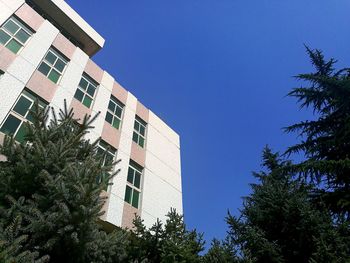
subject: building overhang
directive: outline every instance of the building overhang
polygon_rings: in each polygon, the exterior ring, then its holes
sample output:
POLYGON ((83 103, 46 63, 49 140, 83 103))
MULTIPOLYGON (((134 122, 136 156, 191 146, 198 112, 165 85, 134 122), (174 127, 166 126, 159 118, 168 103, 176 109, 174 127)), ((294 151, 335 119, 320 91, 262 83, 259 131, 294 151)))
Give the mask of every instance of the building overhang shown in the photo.
POLYGON ((104 38, 95 31, 84 19, 63 0, 27 0, 31 5, 37 8, 39 12, 42 12, 42 15, 55 25, 60 30, 69 38, 73 40, 83 51, 91 57, 96 53, 103 47, 105 42, 104 38))

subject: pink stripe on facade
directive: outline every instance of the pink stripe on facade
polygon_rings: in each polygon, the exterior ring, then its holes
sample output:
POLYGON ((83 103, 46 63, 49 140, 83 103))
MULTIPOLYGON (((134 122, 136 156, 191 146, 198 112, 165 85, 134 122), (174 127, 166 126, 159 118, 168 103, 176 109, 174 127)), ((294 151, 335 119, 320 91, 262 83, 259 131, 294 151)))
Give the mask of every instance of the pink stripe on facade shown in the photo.
POLYGON ((143 167, 145 167, 145 162, 146 152, 144 148, 142 148, 137 144, 133 141, 131 147, 131 159, 143 167))
POLYGON ((88 108, 85 106, 79 101, 74 98, 73 97, 71 104, 70 103, 70 108, 72 108, 74 113, 74 119, 79 119, 79 123, 81 123, 85 116, 86 115, 91 116, 92 110, 88 108))
POLYGON ((5 71, 15 59, 16 57, 16 55, 7 48, 1 45, 0 46, 0 70, 5 71))
POLYGON ((41 16, 34 10, 28 5, 25 3, 16 11, 15 15, 19 18, 30 27, 35 31, 39 31, 38 30, 44 21, 44 18, 41 16))
POLYGON ((70 60, 72 59, 73 54, 76 49, 76 46, 72 44, 69 40, 60 33, 59 33, 54 41, 52 45, 65 56, 70 60))
POLYGON ((117 99, 125 105, 126 105, 127 97, 128 97, 128 93, 119 83, 115 82, 112 91, 112 95, 116 97, 117 99))
POLYGON ((104 73, 102 69, 90 59, 89 59, 85 68, 85 73, 89 75, 92 78, 98 83, 100 84, 104 73))
POLYGON ((105 221, 106 219, 108 209, 109 199, 109 195, 106 191, 102 191, 100 195, 100 197, 104 199, 104 203, 102 208, 101 211, 101 212, 105 212, 104 213, 100 218, 100 219, 105 221))
POLYGON ((120 138, 121 134, 119 130, 113 127, 107 122, 105 121, 101 137, 102 139, 115 148, 118 149, 119 147, 120 138))
MULTIPOLYGON (((2 145, 4 141, 5 137, 6 136, 2 133, 0 133, 0 145, 2 145)), ((6 156, 0 154, 0 162, 2 162, 7 161, 7 160, 6 156)))
POLYGON ((42 98, 48 102, 52 102, 51 101, 56 91, 58 86, 51 81, 44 75, 38 71, 35 71, 26 86, 29 89, 42 98))
POLYGON ((124 228, 132 229, 134 226, 132 222, 135 217, 135 215, 140 215, 139 212, 140 211, 129 204, 128 203, 124 203, 122 221, 122 225, 120 225, 124 228))
POLYGON ((147 123, 148 123, 149 117, 149 110, 142 104, 138 101, 137 100, 137 105, 136 114, 143 120, 147 123))
POLYGON ((0 133, 0 145, 2 145, 4 141, 5 137, 6 136, 2 133, 0 133))

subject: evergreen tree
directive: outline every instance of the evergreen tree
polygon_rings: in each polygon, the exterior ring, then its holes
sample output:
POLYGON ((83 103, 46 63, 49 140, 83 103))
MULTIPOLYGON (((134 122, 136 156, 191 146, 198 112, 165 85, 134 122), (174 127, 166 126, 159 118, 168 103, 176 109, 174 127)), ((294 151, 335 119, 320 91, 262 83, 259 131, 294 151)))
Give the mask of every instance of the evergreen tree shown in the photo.
POLYGON ((0 153, 6 156, 6 162, 0 162, 0 226, 9 233, 16 231, 11 244, 1 243, 0 255, 11 249, 8 245, 15 246, 16 254, 31 257, 30 253, 34 253, 31 262, 37 257, 50 258, 50 262, 121 262, 126 257, 125 252, 127 234, 121 230, 108 234, 102 231, 98 222, 102 207, 105 200, 100 197, 100 193, 114 174, 109 175, 112 166, 102 166, 102 157, 97 154, 97 142, 91 143, 83 138, 91 130, 94 119, 86 116, 79 125, 78 120, 74 119, 72 110, 68 111, 66 107, 59 112, 59 117, 52 111, 52 118, 48 124, 49 109, 42 111, 37 104, 35 111, 31 112, 33 119, 33 124, 28 124, 25 142, 17 143, 11 137, 6 137, 3 145, 0 149, 0 153), (15 229, 11 226, 12 222, 20 227, 15 229))
POLYGON ((172 263, 193 263, 200 262, 201 258, 199 254, 203 249, 204 242, 202 240, 202 235, 197 233, 195 230, 189 231, 184 223, 182 216, 172 209, 167 215, 167 219, 164 225, 158 220, 151 228, 147 229, 140 217, 136 217, 134 221, 135 227, 131 237, 131 243, 128 248, 129 262, 172 263))
POLYGON ((20 235, 22 227, 22 220, 21 216, 13 216, 14 209, 17 205, 21 205, 21 200, 16 204, 16 200, 11 200, 13 203, 13 207, 2 214, 8 219, 10 218, 14 220, 8 223, 8 225, 4 225, 6 221, 4 218, 0 221, 0 262, 5 263, 11 263, 15 262, 22 263, 32 262, 37 263, 41 263, 48 262, 48 258, 49 257, 45 256, 39 259, 38 257, 39 253, 34 251, 30 251, 22 248, 28 240, 28 236, 24 235, 20 235))
MULTIPOLYGON (((238 254, 233 243, 232 245, 230 241, 227 237, 224 241, 220 241, 216 239, 212 240, 211 246, 206 254, 203 256, 202 261, 204 263, 239 263, 243 262, 236 255, 238 254)), ((248 263, 247 260, 246 263, 248 263)))
POLYGON ((268 170, 253 174, 260 181, 252 186, 252 194, 246 198, 239 218, 228 214, 227 221, 229 228, 228 236, 236 246, 236 250, 241 252, 241 258, 243 262, 289 263, 302 262, 349 262, 350 258, 350 233, 347 228, 341 229, 334 225, 331 216, 327 210, 315 206, 309 198, 311 187, 293 178, 295 174, 290 174, 290 161, 281 160, 277 154, 266 148, 263 153, 263 166, 268 170))
POLYGON ((315 197, 326 203, 329 207, 341 220, 345 219, 350 220, 350 69, 346 68, 336 71, 335 66, 336 61, 334 59, 326 60, 320 50, 312 50, 307 47, 307 52, 316 71, 313 73, 297 75, 297 78, 307 83, 307 87, 294 88, 289 94, 289 96, 296 97, 302 108, 311 108, 316 115, 316 119, 311 121, 304 121, 286 128, 286 132, 297 132, 303 138, 300 143, 289 148, 287 153, 304 153, 307 159, 292 168, 306 177, 309 181, 318 183, 320 187, 315 193, 315 197))

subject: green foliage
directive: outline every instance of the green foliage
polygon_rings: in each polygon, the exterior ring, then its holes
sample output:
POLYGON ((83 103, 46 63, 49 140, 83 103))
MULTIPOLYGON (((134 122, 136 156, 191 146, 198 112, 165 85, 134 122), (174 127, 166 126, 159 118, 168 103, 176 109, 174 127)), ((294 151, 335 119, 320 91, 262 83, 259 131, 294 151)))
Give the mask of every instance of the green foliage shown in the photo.
MULTIPOLYGON (((102 166, 102 158, 96 154, 96 146, 97 142, 91 143, 83 138, 92 127, 93 118, 85 117, 80 124, 73 117, 73 112, 65 109, 59 113, 59 118, 52 112, 52 117, 48 125, 46 125, 49 114, 48 110, 42 111, 37 107, 34 113, 34 123, 27 126, 26 142, 20 144, 7 136, 0 151, 8 160, 0 163, 0 189, 1 227, 13 229, 11 222, 21 221, 21 227, 15 229, 15 237, 12 241, 14 248, 12 254, 21 255, 27 251, 34 251, 33 258, 37 255, 41 257, 49 257, 50 262, 119 262, 125 257, 123 250, 127 244, 125 234, 122 230, 108 235, 101 230, 98 221, 104 201, 99 195, 112 175, 106 178, 100 183, 97 177, 104 175, 112 168, 102 166), (105 254, 100 257, 101 250, 105 254)), ((2 247, 4 252, 9 249, 6 244, 2 247)))
POLYGON ((203 249, 204 242, 202 240, 202 235, 193 230, 191 231, 187 230, 181 215, 177 214, 175 210, 171 210, 167 215, 167 219, 164 225, 158 220, 151 228, 147 229, 139 216, 134 221, 135 228, 132 234, 130 247, 128 247, 129 261, 134 262, 175 263, 192 263, 200 262, 201 258, 199 254, 203 249))
MULTIPOLYGON (((22 216, 13 216, 11 209, 2 214, 3 218, 0 222, 0 262, 5 263, 11 263, 15 262, 22 263, 32 262, 37 263, 41 263, 48 262, 48 257, 44 256, 39 259, 38 257, 39 253, 34 251, 30 251, 23 248, 28 239, 28 235, 20 235, 21 229, 23 228, 22 223, 22 216), (9 225, 4 225, 5 219, 11 218, 13 222, 9 221, 9 225)), ((11 200, 14 202, 14 206, 16 206, 15 200, 11 200)))
POLYGON ((232 245, 230 241, 227 237, 226 240, 222 241, 215 239, 212 241, 211 246, 207 253, 203 256, 202 261, 204 263, 237 263, 242 262, 237 256, 236 257, 237 253, 233 243, 232 245))
POLYGON ((236 246, 237 251, 242 253, 242 260, 248 259, 252 262, 274 262, 278 263, 307 262, 314 260, 318 262, 348 262, 350 258, 350 249, 349 229, 341 229, 333 223, 330 213, 325 209, 315 206, 310 199, 311 187, 297 180, 293 179, 294 175, 289 173, 291 163, 280 159, 278 154, 272 153, 270 149, 266 148, 263 153, 263 165, 267 170, 253 175, 258 179, 258 184, 252 184, 252 192, 250 196, 246 197, 240 217, 235 217, 229 214, 227 220, 229 227, 228 235, 236 246), (328 259, 323 261, 320 259, 328 259))
POLYGON ((295 171, 299 172, 306 178, 313 182, 320 183, 321 187, 315 192, 315 196, 327 204, 334 213, 338 215, 340 219, 349 218, 350 214, 350 120, 350 70, 346 68, 336 71, 334 67, 336 62, 334 59, 326 60, 321 51, 307 48, 307 51, 316 72, 307 74, 301 74, 296 77, 307 83, 309 87, 302 87, 293 89, 288 95, 296 98, 300 104, 301 108, 311 108, 314 112, 316 116, 316 120, 310 121, 304 121, 286 128, 286 132, 297 132, 303 140, 298 144, 287 149, 287 154, 296 153, 305 153, 306 160, 293 167, 295 171))

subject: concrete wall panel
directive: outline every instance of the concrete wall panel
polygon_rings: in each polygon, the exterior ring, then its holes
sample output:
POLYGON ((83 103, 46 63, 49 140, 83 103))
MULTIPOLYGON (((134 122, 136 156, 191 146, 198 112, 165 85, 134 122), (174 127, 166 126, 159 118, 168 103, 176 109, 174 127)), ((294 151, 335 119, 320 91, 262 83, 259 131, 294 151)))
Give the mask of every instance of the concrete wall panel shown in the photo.
POLYGON ((119 197, 124 201, 126 183, 127 179, 127 173, 129 165, 129 156, 121 151, 118 150, 117 155, 117 160, 122 160, 117 164, 116 169, 120 169, 120 171, 112 180, 113 185, 112 185, 111 189, 111 193, 119 197))
POLYGON ((81 78, 82 73, 82 69, 74 63, 69 63, 65 71, 65 74, 63 75, 59 84, 59 87, 52 100, 52 106, 57 110, 62 108, 64 104, 64 100, 66 100, 68 107, 71 103, 77 87, 81 78))
POLYGON ((150 110, 149 115, 149 119, 148 123, 161 133, 164 136, 169 139, 169 141, 173 143, 178 147, 180 147, 180 142, 179 135, 173 130, 162 120, 156 115, 152 112, 150 110))
POLYGON ((82 68, 82 72, 83 72, 89 59, 88 55, 83 52, 80 48, 76 48, 71 60, 71 62, 73 62, 75 63, 82 68))
POLYGON ((147 213, 154 216, 155 215, 159 216, 159 219, 165 222, 165 215, 169 212, 171 208, 175 208, 180 215, 183 211, 182 206, 182 193, 166 182, 161 178, 159 176, 155 175, 146 168, 144 172, 143 186, 142 193, 142 208, 141 217, 143 217, 144 213, 147 213))
POLYGON ((144 221, 145 226, 149 227, 153 225, 156 222, 157 218, 156 216, 152 215, 146 211, 142 211, 142 215, 141 216, 144 221))
POLYGON ((131 149, 132 135, 134 127, 135 114, 137 102, 136 98, 131 94, 129 92, 126 105, 124 109, 124 114, 121 132, 121 137, 119 149, 130 156, 131 149))
POLYGON ((158 156, 160 160, 180 174, 181 173, 180 158, 180 149, 176 145, 169 141, 166 137, 153 127, 154 126, 149 125, 147 129, 147 150, 156 156, 158 156))
POLYGON ((5 1, 0 1, 0 25, 1 25, 13 14, 13 10, 8 6, 3 2, 5 1))
POLYGON ((122 216, 124 204, 124 200, 112 193, 110 193, 109 198, 108 207, 108 211, 105 218, 107 219, 105 220, 115 225, 120 226, 122 225, 122 216))
POLYGON ((160 160, 159 156, 157 156, 151 153, 152 152, 147 152, 146 157, 146 161, 145 161, 147 169, 151 171, 154 174, 158 176, 163 180, 174 187, 177 190, 181 192, 182 188, 181 175, 173 169, 160 160))
POLYGON ((7 73, 5 73, 0 79, 0 122, 1 124, 4 120, 7 114, 10 110, 14 104, 24 87, 24 85, 22 82, 11 75, 7 73))
MULTIPOLYGON (((24 0, 0 0, 0 2, 4 8, 5 9, 6 6, 10 11, 11 15, 13 12, 14 14, 16 10, 22 6, 25 2, 24 0)), ((0 9, 1 11, 0 13, 2 13, 3 11, 2 9, 0 9)), ((4 10, 5 13, 6 11, 4 10)))
POLYGON ((35 66, 22 57, 21 56, 17 56, 17 58, 13 61, 9 67, 8 66, 7 72, 21 81, 23 84, 28 82, 35 70, 35 66))
POLYGON ((115 170, 121 169, 120 171, 112 180, 112 185, 110 189, 111 198, 109 205, 107 216, 107 220, 110 222, 116 222, 119 227, 122 223, 124 204, 124 199, 128 168, 130 155, 118 150, 117 155, 117 160, 122 160, 116 165, 115 170))
POLYGON ((102 79, 100 84, 105 87, 105 88, 109 90, 110 94, 112 91, 114 83, 114 79, 108 72, 104 71, 103 74, 102 79))
POLYGON ((100 137, 102 133, 104 127, 105 121, 105 117, 109 101, 110 96, 110 92, 103 86, 102 85, 98 87, 96 96, 95 97, 92 110, 94 117, 97 113, 98 115, 93 124, 94 128, 92 131, 93 133, 97 134, 96 138, 100 137))

